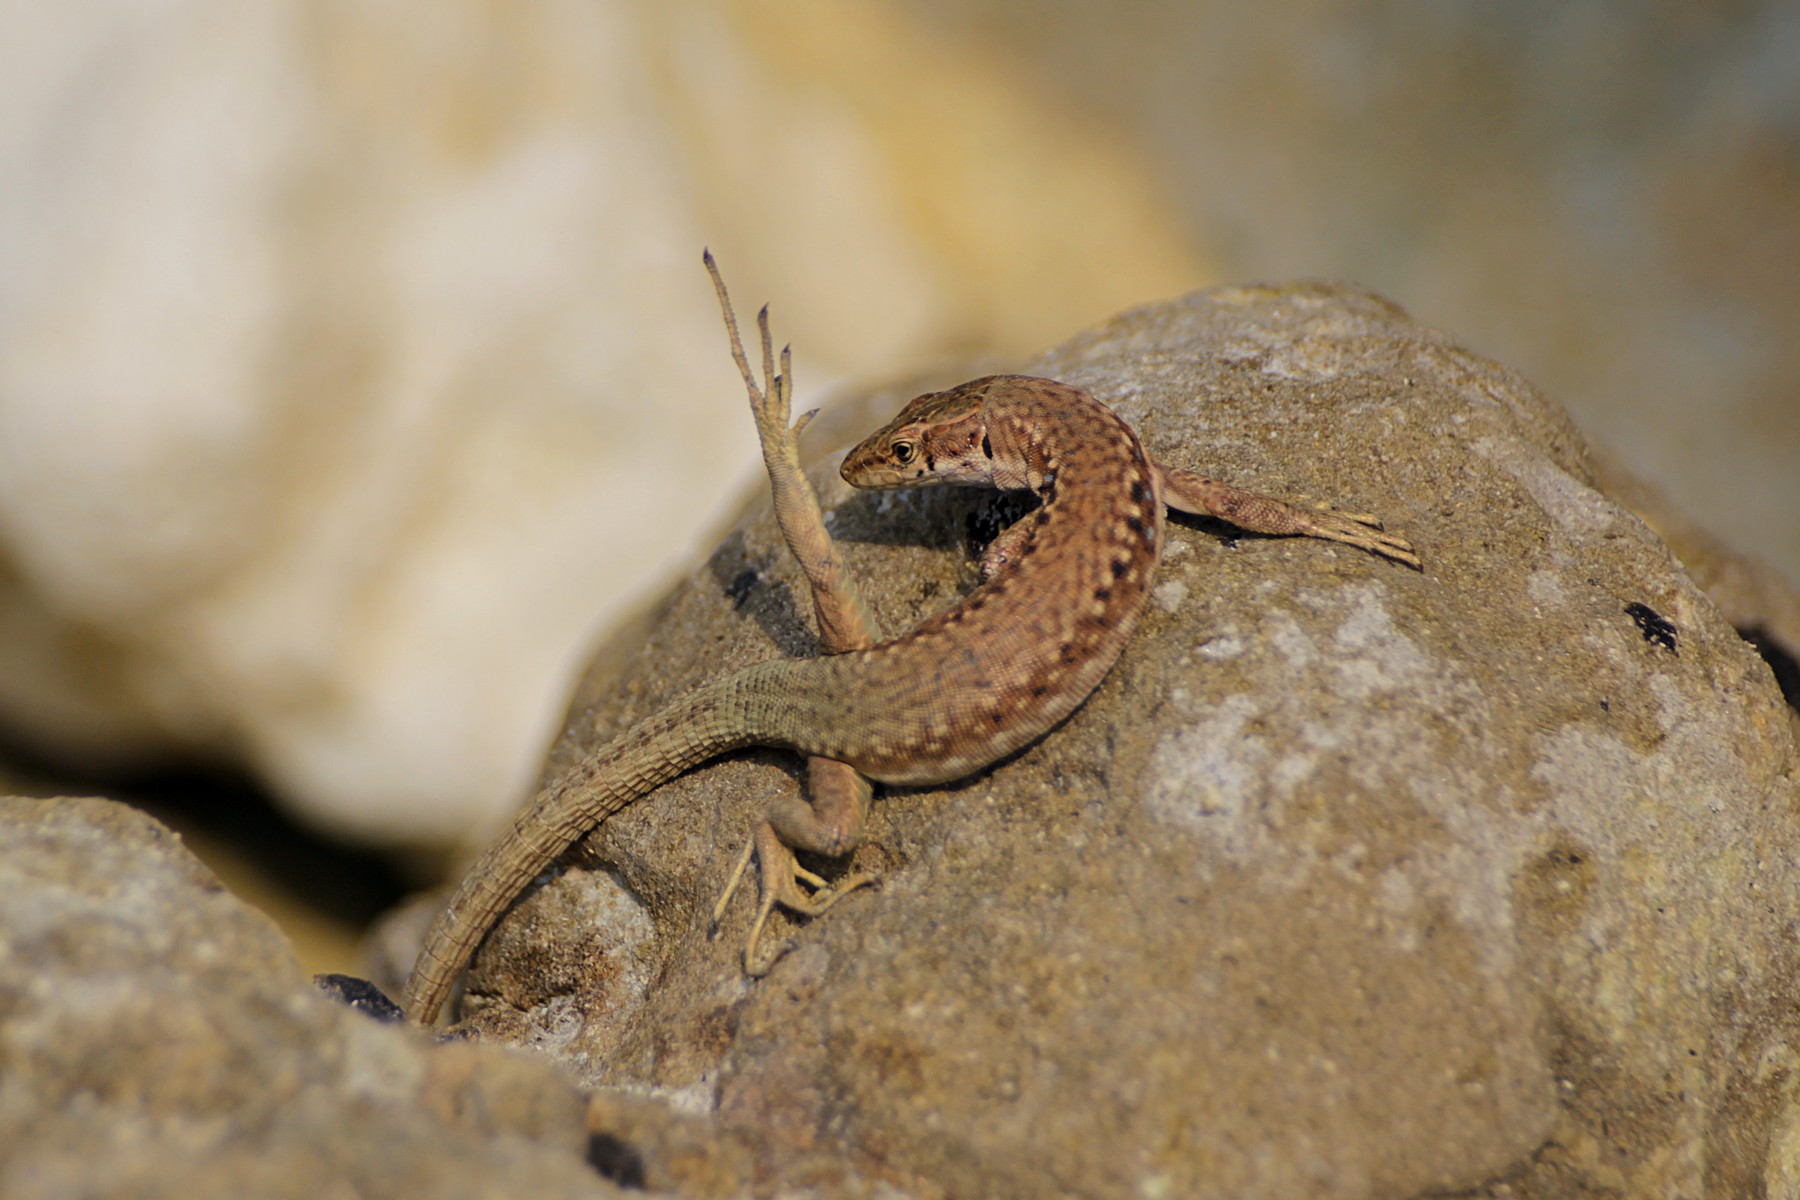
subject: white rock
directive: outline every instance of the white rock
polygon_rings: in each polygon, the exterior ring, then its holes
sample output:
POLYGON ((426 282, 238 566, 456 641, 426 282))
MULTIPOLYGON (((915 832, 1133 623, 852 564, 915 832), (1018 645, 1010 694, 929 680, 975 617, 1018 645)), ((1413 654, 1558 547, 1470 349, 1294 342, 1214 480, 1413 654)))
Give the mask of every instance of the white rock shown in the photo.
POLYGON ((1093 137, 1019 103, 1017 81, 860 6, 826 4, 747 27, 728 5, 595 3, 491 9, 466 2, 337 7, 172 0, 161 5, 37 6, 16 13, 0 50, 0 720, 68 756, 111 762, 192 750, 238 756, 315 823, 364 840, 435 841, 485 832, 526 788, 589 638, 645 592, 753 475, 754 443, 697 254, 711 241, 747 309, 771 294, 812 388, 980 339, 1026 345, 1131 301, 1196 282, 1192 261, 1126 162, 1093 137), (1053 172, 1066 182, 1060 203, 1029 181, 1053 172), (1071 217, 1102 201, 1118 221, 1071 217))

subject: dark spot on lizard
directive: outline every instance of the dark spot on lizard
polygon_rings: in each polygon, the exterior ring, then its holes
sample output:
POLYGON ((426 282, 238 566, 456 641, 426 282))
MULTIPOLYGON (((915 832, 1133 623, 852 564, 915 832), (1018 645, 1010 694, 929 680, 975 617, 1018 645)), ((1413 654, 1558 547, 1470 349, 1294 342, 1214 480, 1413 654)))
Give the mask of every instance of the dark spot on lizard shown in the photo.
POLYGON ((1059 648, 1059 660, 1065 664, 1073 664, 1076 659, 1075 649, 1073 643, 1065 642, 1059 648))
POLYGON ((1047 692, 1047 686, 1040 683, 1032 686, 1030 692, 1033 698, 1042 698, 1047 692))
POLYGON ((981 441, 981 447, 984 455, 987 459, 992 460, 994 456, 989 435, 984 431, 981 441))
POLYGON ((1121 578, 1128 572, 1130 565, 1128 559, 1114 559, 1110 565, 1111 572, 1115 580, 1121 578))
POLYGON ((991 723, 996 727, 1000 726, 1005 722, 1001 711, 995 710, 988 714, 991 723))
POLYGON ((1126 517, 1126 525, 1134 534, 1142 534, 1145 529, 1145 524, 1141 517, 1134 515, 1126 517))
POLYGON ((1096 589, 1093 594, 1095 599, 1099 601, 1105 601, 1111 598, 1112 593, 1109 587, 1102 586, 1096 589))
POLYGON ((1130 493, 1131 501, 1135 504, 1142 504, 1145 498, 1145 488, 1143 482, 1135 480, 1131 486, 1130 493))
POLYGON ((761 579, 760 573, 754 566, 745 569, 735 576, 726 587, 726 594, 731 601, 735 610, 741 611, 752 593, 761 579))
POLYGON ((1625 606, 1624 612, 1632 618, 1646 642, 1660 645, 1673 654, 1678 654, 1677 643, 1677 631, 1674 624, 1648 606, 1639 602, 1633 602, 1625 606))
POLYGON ((1036 523, 1040 526, 1047 524, 1050 519, 1050 512, 1047 508, 1038 510, 1036 518, 1036 523))

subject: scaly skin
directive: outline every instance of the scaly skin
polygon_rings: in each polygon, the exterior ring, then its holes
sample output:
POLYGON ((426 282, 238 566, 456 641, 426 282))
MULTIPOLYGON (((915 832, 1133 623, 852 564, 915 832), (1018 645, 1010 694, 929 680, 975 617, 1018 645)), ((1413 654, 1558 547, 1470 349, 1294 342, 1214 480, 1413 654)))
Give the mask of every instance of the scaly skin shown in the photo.
POLYGON ((917 398, 846 457, 840 473, 855 487, 893 487, 955 482, 1036 491, 1043 504, 1002 535, 983 560, 984 582, 961 601, 899 638, 847 653, 755 665, 692 691, 547 789, 471 869, 429 934, 407 986, 404 1008, 413 1020, 431 1024, 474 947, 532 877, 607 816, 709 758, 746 746, 774 746, 849 765, 865 777, 887 783, 928 786, 969 775, 1039 738, 1083 702, 1114 663, 1137 623, 1162 549, 1165 502, 1190 511, 1208 511, 1257 531, 1331 538, 1416 566, 1407 543, 1372 531, 1372 518, 1315 513, 1153 463, 1125 422, 1087 393, 1062 383, 1022 376, 994 376, 917 398))

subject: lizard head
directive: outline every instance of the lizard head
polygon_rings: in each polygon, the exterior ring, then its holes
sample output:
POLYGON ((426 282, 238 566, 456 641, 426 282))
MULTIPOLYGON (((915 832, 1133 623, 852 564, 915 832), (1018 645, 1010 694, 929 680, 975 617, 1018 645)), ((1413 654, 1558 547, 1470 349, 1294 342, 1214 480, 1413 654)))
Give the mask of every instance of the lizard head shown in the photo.
POLYGON ((933 484, 991 482, 995 464, 984 413, 986 394, 992 379, 978 379, 944 392, 923 394, 908 403, 889 423, 849 451, 839 471, 845 480, 858 488, 882 488, 933 484))

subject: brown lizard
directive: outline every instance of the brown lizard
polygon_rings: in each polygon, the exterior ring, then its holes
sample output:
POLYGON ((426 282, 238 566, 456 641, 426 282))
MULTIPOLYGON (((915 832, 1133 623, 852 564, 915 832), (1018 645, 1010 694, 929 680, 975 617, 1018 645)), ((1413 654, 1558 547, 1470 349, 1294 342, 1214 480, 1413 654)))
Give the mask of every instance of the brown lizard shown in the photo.
POLYGON ((752 381, 720 283, 736 361, 750 392, 785 535, 809 574, 827 648, 845 652, 754 665, 701 686, 649 718, 539 793, 506 834, 478 858, 431 929, 407 985, 404 1006, 411 1019, 430 1025, 478 942, 535 875, 603 819, 712 757, 749 746, 785 747, 810 756, 810 782, 827 781, 831 811, 779 805, 751 844, 762 860, 763 900, 746 951, 746 966, 756 970, 754 938, 775 902, 814 913, 860 881, 809 896, 794 883, 824 884, 794 863, 789 845, 840 852, 855 841, 869 780, 904 785, 940 784, 974 773, 1039 738, 1084 702, 1113 664, 1137 624, 1163 545, 1165 507, 1218 517, 1252 532, 1332 539, 1417 567, 1413 549, 1365 515, 1313 511, 1153 462, 1128 424, 1084 390, 1044 378, 996 375, 916 398, 845 457, 840 474, 858 488, 964 483, 1036 492, 1041 505, 1002 533, 981 557, 979 586, 957 603, 894 640, 851 649, 871 634, 872 622, 838 561, 797 457, 786 415, 792 370, 772 376, 765 309, 762 321, 766 391, 752 381))

